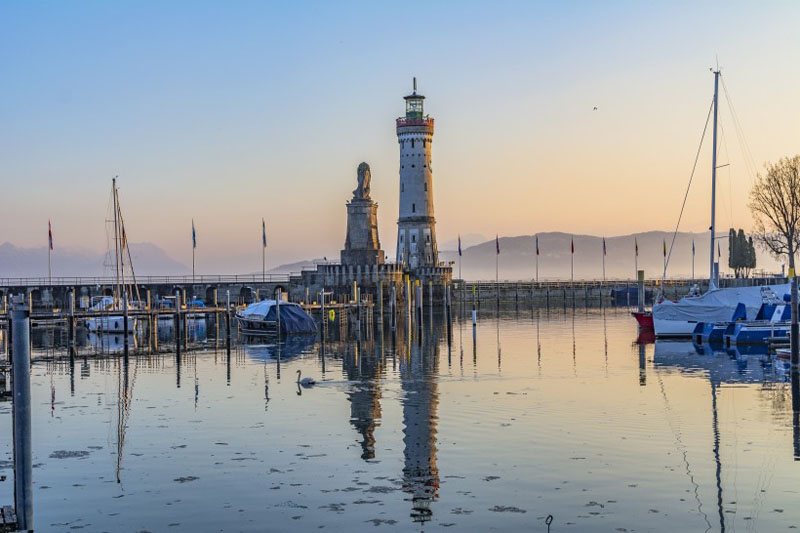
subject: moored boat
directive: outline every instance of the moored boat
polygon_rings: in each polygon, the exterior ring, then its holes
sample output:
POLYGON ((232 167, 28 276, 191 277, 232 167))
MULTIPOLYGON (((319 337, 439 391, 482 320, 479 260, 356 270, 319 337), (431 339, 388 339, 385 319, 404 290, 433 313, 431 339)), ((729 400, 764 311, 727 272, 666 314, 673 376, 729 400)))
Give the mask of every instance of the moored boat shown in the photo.
POLYGON ((263 300, 252 304, 239 311, 235 315, 242 331, 247 334, 254 335, 274 334, 278 332, 278 325, 280 321, 280 334, 299 333, 316 333, 317 329, 314 319, 298 304, 273 300, 263 300))

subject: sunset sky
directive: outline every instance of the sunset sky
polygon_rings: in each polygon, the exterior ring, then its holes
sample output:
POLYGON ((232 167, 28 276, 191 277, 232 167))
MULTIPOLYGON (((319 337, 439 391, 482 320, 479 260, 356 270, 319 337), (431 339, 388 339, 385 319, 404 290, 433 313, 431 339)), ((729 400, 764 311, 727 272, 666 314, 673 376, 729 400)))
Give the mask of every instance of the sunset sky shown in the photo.
MULTIPOLYGON (((260 269, 261 217, 268 225, 268 265, 339 254, 345 238, 345 206, 356 184, 356 166, 364 160, 372 166, 372 196, 379 204, 381 246, 394 255, 398 193, 398 149, 394 127, 414 75, 436 124, 433 151, 435 209, 440 243, 468 233, 513 236, 553 230, 609 236, 648 230, 674 229, 713 91, 712 68, 718 60, 756 171, 766 162, 800 153, 800 2, 434 2, 430 3, 320 2, 7 2, 0 3, 0 183, 0 242, 44 247, 51 217, 57 246, 105 249, 104 222, 112 177, 117 174, 129 240, 154 242, 179 261, 191 263, 191 219, 196 220, 198 273, 248 272, 260 269)), ((720 161, 718 206, 719 228, 751 226, 746 200, 753 176, 724 93, 720 102, 720 161)), ((709 226, 710 136, 701 156, 681 229, 700 232, 709 226)))

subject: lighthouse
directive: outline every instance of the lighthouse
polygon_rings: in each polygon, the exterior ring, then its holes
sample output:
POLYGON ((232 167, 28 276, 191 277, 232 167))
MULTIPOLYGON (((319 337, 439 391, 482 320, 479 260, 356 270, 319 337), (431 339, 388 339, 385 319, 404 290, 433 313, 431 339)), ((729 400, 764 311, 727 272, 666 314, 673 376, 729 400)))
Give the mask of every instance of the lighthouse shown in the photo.
POLYGON ((434 267, 438 265, 438 252, 436 240, 433 195, 433 181, 431 158, 434 119, 424 114, 424 96, 417 93, 416 78, 413 79, 413 93, 405 97, 405 116, 396 119, 396 130, 400 151, 399 188, 399 211, 396 261, 406 269, 413 272, 426 267, 434 267))

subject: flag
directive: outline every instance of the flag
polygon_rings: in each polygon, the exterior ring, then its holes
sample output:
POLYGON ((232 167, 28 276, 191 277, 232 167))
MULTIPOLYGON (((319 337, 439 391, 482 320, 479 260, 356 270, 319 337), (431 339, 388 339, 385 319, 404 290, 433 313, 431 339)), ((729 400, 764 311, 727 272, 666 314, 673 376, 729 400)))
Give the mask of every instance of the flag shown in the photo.
POLYGON ((603 236, 603 256, 605 256, 607 255, 606 244, 605 238, 603 236))
POLYGON ((194 223, 192 218, 192 235, 193 245, 193 249, 196 248, 197 243, 196 240, 196 233, 194 223))
POLYGON ((52 231, 51 222, 52 221, 48 220, 48 229, 49 249, 53 251, 53 236, 52 231))
POLYGON ((718 243, 718 260, 721 259, 721 251, 720 244, 718 241, 717 245, 718 243))
POLYGON ((575 237, 571 238, 571 254, 574 254, 574 238, 575 237))
POLYGON ((537 234, 535 238, 536 254, 537 256, 540 255, 538 236, 537 234))
POLYGON ((262 245, 265 249, 267 245, 266 236, 265 222, 263 218, 262 219, 262 245))
POLYGON ((666 259, 667 252, 666 243, 664 238, 663 243, 663 255, 666 259))
POLYGON ((127 239, 125 229, 123 225, 122 229, 121 242, 121 248, 124 250, 127 246, 127 239))
POLYGON ((499 236, 496 235, 496 254, 499 255, 500 253, 499 236))
POLYGON ((635 237, 635 256, 638 257, 638 251, 639 253, 638 246, 638 241, 635 237))
POLYGON ((460 258, 462 256, 462 252, 460 235, 459 233, 458 238, 458 254, 460 258))
POLYGON ((694 257, 695 254, 695 243, 693 239, 692 246, 692 253, 694 257))

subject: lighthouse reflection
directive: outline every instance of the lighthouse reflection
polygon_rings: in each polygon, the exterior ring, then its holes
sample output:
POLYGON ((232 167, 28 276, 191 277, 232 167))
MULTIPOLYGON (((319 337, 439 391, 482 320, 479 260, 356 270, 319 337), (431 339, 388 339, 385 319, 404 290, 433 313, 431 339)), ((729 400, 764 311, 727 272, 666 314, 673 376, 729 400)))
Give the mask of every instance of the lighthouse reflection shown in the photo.
MULTIPOLYGON (((420 330, 412 323, 410 328, 399 328, 391 333, 388 347, 381 344, 381 335, 376 335, 377 341, 353 342, 343 348, 343 370, 350 383, 347 394, 350 405, 350 425, 357 431, 362 459, 366 461, 376 459, 376 431, 381 424, 384 380, 387 372, 397 374, 401 391, 403 448, 402 489, 411 505, 410 516, 414 522, 428 522, 432 517, 431 503, 437 499, 440 479, 437 465, 438 379, 440 342, 444 333, 444 323, 434 318, 433 327, 420 330)), ((385 443, 384 448, 391 447, 391 443, 385 443)))
POLYGON ((411 517, 418 522, 430 521, 432 515, 431 504, 438 496, 439 476, 436 457, 437 451, 436 440, 438 416, 438 388, 439 336, 441 326, 430 329, 430 335, 423 338, 411 339, 410 348, 400 360, 400 382, 403 393, 403 419, 404 465, 403 472, 404 490, 409 494, 412 505, 411 517))

